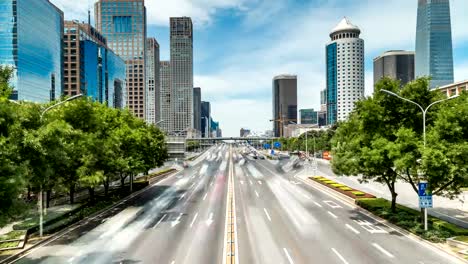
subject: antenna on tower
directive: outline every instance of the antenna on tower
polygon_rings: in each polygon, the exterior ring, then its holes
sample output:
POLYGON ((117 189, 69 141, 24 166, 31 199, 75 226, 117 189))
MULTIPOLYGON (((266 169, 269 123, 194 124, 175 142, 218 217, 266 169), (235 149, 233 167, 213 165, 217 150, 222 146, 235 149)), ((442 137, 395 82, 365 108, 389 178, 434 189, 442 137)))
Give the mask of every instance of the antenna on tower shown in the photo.
POLYGON ((92 26, 91 25, 91 4, 90 0, 88 0, 88 25, 92 26))

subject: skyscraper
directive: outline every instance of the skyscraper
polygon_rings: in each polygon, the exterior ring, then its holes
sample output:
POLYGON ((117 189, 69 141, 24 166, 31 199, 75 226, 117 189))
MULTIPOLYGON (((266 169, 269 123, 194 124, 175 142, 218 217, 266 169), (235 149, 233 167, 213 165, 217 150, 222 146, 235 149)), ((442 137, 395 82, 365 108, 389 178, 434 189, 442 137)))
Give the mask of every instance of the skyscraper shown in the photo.
POLYGON ((280 75, 273 78, 273 84, 272 95, 273 101, 272 105, 273 107, 273 126, 274 136, 277 137, 283 136, 284 126, 288 125, 290 121, 297 123, 297 75, 280 75))
POLYGON ((194 129, 201 132, 201 88, 197 87, 193 88, 193 101, 194 121, 194 129))
POLYGON ((416 33, 416 44, 415 67, 416 77, 427 76, 432 76, 431 88, 434 88, 453 83, 454 82, 453 63, 452 37, 451 28, 450 4, 449 0, 418 0, 417 24, 416 33))
POLYGON ((339 121, 346 120, 349 114, 354 108, 354 103, 364 97, 364 40, 359 37, 361 32, 359 28, 351 23, 347 18, 343 18, 339 24, 334 28, 330 34, 331 42, 326 45, 326 65, 327 87, 327 113, 328 125, 332 125, 339 121))
POLYGON ((48 102, 59 98, 63 88, 63 51, 62 47, 64 22, 63 12, 47 0, 1 0, 0 5, 0 64, 8 66, 13 68, 13 76, 11 83, 14 89, 11 98, 15 100, 26 100, 34 102, 48 102))
POLYGON ((65 21, 64 32, 64 87, 63 94, 70 96, 81 94, 90 97, 94 100, 106 104, 110 107, 119 108, 123 108, 125 104, 121 95, 126 92, 126 69, 125 62, 107 47, 107 39, 90 25, 76 21, 65 21))
POLYGON ((325 111, 326 113, 327 109, 327 89, 324 89, 320 91, 320 111, 325 111))
POLYGON ((144 4, 144 0, 98 0, 95 4, 95 19, 97 28, 107 39, 108 46, 125 61, 127 70, 127 104, 130 110, 138 117, 144 119, 145 117, 145 105, 146 97, 145 93, 146 75, 145 61, 146 45, 146 9, 144 4))
POLYGON ((171 115, 172 119, 171 130, 174 132, 184 132, 194 128, 193 120, 193 34, 193 25, 190 17, 172 17, 170 20, 170 49, 171 71, 171 115))
POLYGON ((155 38, 148 38, 146 45, 146 102, 145 106, 146 118, 146 122, 150 124, 154 124, 160 120, 160 104, 156 98, 160 98, 160 57, 159 44, 155 38))
POLYGON ((202 136, 203 138, 207 138, 211 137, 211 109, 210 102, 206 102, 202 101, 201 104, 201 128, 202 136))
POLYGON ((161 122, 159 126, 163 131, 169 132, 170 130, 172 116, 171 115, 171 63, 168 61, 160 61, 160 93, 159 102, 161 114, 161 122))
POLYGON ((374 85, 381 79, 385 76, 400 81, 401 85, 405 85, 409 82, 414 80, 414 52, 408 51, 394 50, 396 51, 388 51, 379 56, 374 59, 374 85))

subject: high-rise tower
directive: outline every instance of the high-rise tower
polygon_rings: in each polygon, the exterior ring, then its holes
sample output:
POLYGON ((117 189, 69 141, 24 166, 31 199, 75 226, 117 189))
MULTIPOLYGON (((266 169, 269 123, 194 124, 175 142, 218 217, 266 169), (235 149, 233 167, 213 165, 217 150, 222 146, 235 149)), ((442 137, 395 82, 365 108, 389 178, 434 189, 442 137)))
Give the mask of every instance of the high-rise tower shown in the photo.
POLYGON ((187 17, 172 17, 170 20, 170 49, 171 71, 171 132, 181 132, 185 134, 194 127, 193 120, 193 26, 191 18, 187 17))
POLYGON ((418 0, 417 26, 416 31, 416 42, 415 69, 416 77, 427 76, 432 77, 431 84, 431 88, 434 88, 453 83, 454 81, 452 39, 451 26, 450 5, 449 0, 418 0))
POLYGON ((359 37, 361 32, 359 28, 351 23, 347 18, 343 18, 339 24, 334 28, 330 34, 331 42, 326 46, 326 50, 327 102, 327 113, 328 125, 332 125, 339 121, 345 120, 354 108, 354 103, 364 97, 364 40, 359 37))
POLYGON ((154 124, 160 120, 160 105, 159 101, 160 95, 160 80, 159 82, 160 74, 160 57, 159 44, 155 38, 147 38, 146 49, 146 102, 145 106, 146 118, 146 122, 150 124, 154 124))
POLYGON ((96 28, 106 37, 108 46, 125 61, 127 73, 127 105, 132 112, 138 117, 144 119, 145 117, 145 106, 146 96, 145 92, 146 76, 145 60, 146 50, 146 9, 144 4, 144 0, 98 0, 95 4, 95 14, 96 28))
POLYGON ((280 75, 273 78, 272 93, 273 103, 272 101, 273 111, 273 129, 275 137, 280 137, 284 136, 284 126, 287 126, 291 122, 297 123, 297 75, 280 75))

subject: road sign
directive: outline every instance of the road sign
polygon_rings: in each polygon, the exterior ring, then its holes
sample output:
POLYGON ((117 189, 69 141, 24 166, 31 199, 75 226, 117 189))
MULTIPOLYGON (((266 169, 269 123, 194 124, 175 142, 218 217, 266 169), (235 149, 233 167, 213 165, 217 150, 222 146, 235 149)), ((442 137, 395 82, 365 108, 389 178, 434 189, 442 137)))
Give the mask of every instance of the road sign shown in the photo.
POLYGON ((271 147, 271 145, 269 144, 264 144, 264 148, 266 149, 270 149, 271 147))
POLYGON ((274 147, 276 148, 280 148, 281 147, 281 143, 279 142, 274 142, 274 147))
POLYGON ((428 183, 426 182, 420 182, 418 185, 418 192, 419 196, 429 196, 430 194, 428 188, 428 183))
POLYGON ((433 207, 433 203, 432 196, 420 196, 419 199, 419 207, 422 208, 431 208, 433 207))

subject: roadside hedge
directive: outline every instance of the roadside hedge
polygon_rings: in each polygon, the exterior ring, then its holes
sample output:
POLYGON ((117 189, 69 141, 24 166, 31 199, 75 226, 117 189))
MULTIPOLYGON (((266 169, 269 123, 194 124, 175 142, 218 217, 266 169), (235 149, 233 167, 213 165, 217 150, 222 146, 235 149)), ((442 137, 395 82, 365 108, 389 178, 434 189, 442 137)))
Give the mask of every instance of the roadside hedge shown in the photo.
POLYGON ((359 206, 388 221, 404 229, 433 242, 444 242, 448 237, 468 235, 468 230, 442 220, 435 217, 429 216, 428 220, 429 230, 425 232, 420 220, 420 211, 419 211, 397 204, 397 209, 396 213, 391 213, 391 202, 382 198, 361 198, 354 201, 359 206))

